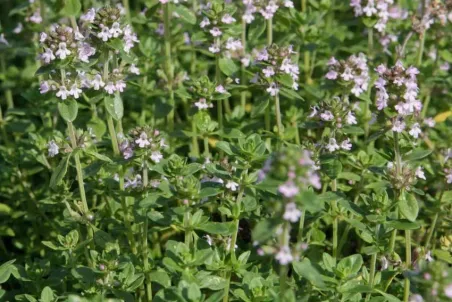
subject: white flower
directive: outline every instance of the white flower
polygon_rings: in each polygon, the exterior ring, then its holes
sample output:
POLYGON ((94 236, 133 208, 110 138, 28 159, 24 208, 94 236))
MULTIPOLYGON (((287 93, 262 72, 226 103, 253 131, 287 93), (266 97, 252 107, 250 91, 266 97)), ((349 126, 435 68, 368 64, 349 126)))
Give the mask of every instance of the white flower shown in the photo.
POLYGON ((224 94, 228 92, 226 90, 222 85, 218 85, 217 87, 216 85, 215 91, 218 93, 224 94))
POLYGON ((101 24, 102 30, 97 35, 98 38, 102 39, 102 41, 106 42, 110 37, 111 39, 112 35, 108 27, 107 26, 103 26, 103 28, 101 24))
POLYGON ((155 162, 155 163, 159 163, 163 157, 163 155, 159 152, 161 151, 153 151, 150 156, 151 160, 155 162))
POLYGON ((47 144, 48 150, 48 155, 49 157, 53 157, 59 154, 59 146, 54 142, 56 141, 52 140, 47 144))
POLYGON ((222 34, 221 30, 217 27, 215 27, 211 29, 210 32, 211 33, 213 37, 217 37, 222 35, 222 34))
POLYGON ((381 265, 381 270, 387 270, 389 266, 389 262, 385 256, 384 256, 380 259, 381 265))
POLYGON ((418 166, 415 172, 416 177, 422 179, 426 180, 425 174, 422 167, 419 166, 419 168, 418 166))
POLYGON ((210 20, 206 17, 204 17, 202 21, 200 23, 200 27, 203 28, 206 26, 210 25, 210 20))
POLYGON ((392 130, 392 131, 400 133, 405 129, 406 125, 404 121, 400 120, 396 120, 393 125, 392 130))
POLYGON ((275 74, 274 69, 270 66, 267 67, 261 71, 263 72, 265 77, 268 78, 274 75, 275 74))
POLYGON ((120 25, 118 22, 114 22, 112 25, 111 29, 109 29, 109 31, 111 35, 111 36, 116 38, 119 37, 120 33, 121 35, 123 31, 121 30, 120 25))
POLYGON ((82 93, 82 90, 74 83, 71 87, 70 92, 69 90, 69 94, 73 96, 76 99, 80 97, 80 93, 82 93))
POLYGON ((415 138, 418 138, 419 136, 422 132, 420 128, 420 127, 419 123, 414 123, 416 124, 413 124, 409 132, 409 134, 415 138))
POLYGON ((411 295, 409 298, 408 302, 424 302, 424 301, 423 297, 419 294, 413 294, 415 295, 411 295))
POLYGON ((334 117, 334 116, 330 111, 326 111, 320 114, 320 118, 325 121, 331 121, 334 117))
POLYGON ((333 152, 340 149, 339 145, 337 143, 335 138, 331 138, 330 137, 329 142, 325 147, 329 150, 327 151, 333 152))
POLYGON ((427 118, 424 120, 424 124, 431 128, 433 128, 434 127, 436 123, 434 119, 432 118, 427 118))
POLYGON ((271 83, 269 87, 265 90, 272 96, 276 96, 279 92, 279 89, 275 83, 273 83, 275 82, 271 83))
POLYGON ((55 54, 57 56, 62 60, 64 60, 67 56, 71 54, 71 51, 67 49, 67 46, 65 42, 60 42, 59 45, 59 47, 55 54))
POLYGON ((194 103, 194 104, 199 110, 208 109, 210 107, 205 98, 200 98, 199 101, 194 103))
POLYGON ((41 54, 41 58, 46 64, 50 63, 50 61, 54 60, 56 58, 51 49, 47 48, 45 48, 45 52, 41 54))
POLYGON ((123 92, 126 86, 126 83, 122 80, 118 80, 117 82, 116 80, 115 86, 117 91, 122 92, 123 92))
POLYGON ((336 71, 332 70, 331 70, 324 76, 328 79, 333 80, 337 79, 338 73, 336 71))
POLYGON ((217 44, 213 44, 208 48, 210 52, 215 54, 216 53, 220 52, 220 49, 218 45, 217 44))
POLYGON ((282 246, 276 255, 275 254, 275 259, 282 265, 286 265, 292 262, 293 261, 293 257, 291 253, 290 248, 287 246, 283 246, 283 248, 282 246))
POLYGON ((431 254, 431 253, 430 249, 425 255, 425 259, 427 262, 431 262, 435 260, 434 259, 431 254))
POLYGON ((227 188, 231 190, 232 191, 236 191, 239 185, 239 184, 231 180, 228 180, 225 186, 227 188))
POLYGON ((226 14, 222 17, 221 21, 226 24, 230 24, 235 22, 237 20, 228 14, 226 14))
POLYGON ((13 30, 14 33, 17 34, 21 33, 23 31, 23 27, 22 23, 18 23, 17 25, 13 30))
POLYGON ((140 148, 143 148, 149 145, 150 145, 150 143, 148 139, 147 134, 144 132, 142 132, 139 138, 135 140, 135 143, 139 145, 140 148))
POLYGON ((84 42, 83 44, 82 42, 78 49, 78 57, 80 60, 80 61, 88 63, 89 61, 89 57, 95 54, 96 50, 95 48, 91 47, 91 45, 87 43, 84 42))
POLYGON ((112 94, 116 91, 117 88, 116 87, 113 83, 113 81, 112 83, 111 81, 106 84, 104 88, 107 93, 112 94))
POLYGON ((94 90, 99 90, 100 88, 105 86, 105 83, 104 83, 100 74, 96 74, 94 77, 94 78, 91 83, 94 90))
POLYGON ((347 151, 351 150, 352 146, 351 142, 350 144, 350 139, 348 138, 342 142, 340 147, 344 150, 348 150, 347 151))
POLYGON ((212 237, 207 234, 204 236, 204 237, 209 245, 210 246, 212 246, 213 242, 213 241, 212 237))
POLYGON ((46 40, 48 36, 45 32, 41 32, 40 35, 40 42, 42 43, 46 41, 44 40, 46 40))
POLYGON ((285 211, 283 215, 283 219, 294 223, 298 221, 301 215, 302 214, 300 210, 298 210, 295 203, 293 202, 288 202, 285 207, 285 211))
POLYGON ((41 94, 47 93, 50 89, 50 87, 47 81, 44 81, 40 83, 40 87, 39 90, 41 94))
POLYGON ((70 95, 69 91, 67 89, 64 85, 62 85, 59 87, 59 91, 56 94, 56 96, 61 98, 63 100, 67 99, 67 96, 70 95))
POLYGON ((234 51, 241 50, 243 47, 241 41, 238 39, 228 38, 227 42, 226 40, 226 44, 225 48, 229 50, 234 51))
POLYGON ((131 66, 129 68, 129 72, 133 73, 137 75, 141 74, 140 73, 139 69, 137 68, 135 64, 131 64, 131 66))
POLYGON ((357 124, 357 121, 355 116, 350 110, 347 114, 346 120, 347 124, 351 125, 352 124, 357 124))
POLYGON ((80 16, 80 20, 84 22, 88 22, 90 23, 94 21, 96 14, 96 12, 94 8, 90 8, 86 13, 87 14, 83 14, 80 16))
POLYGON ((299 193, 299 188, 291 181, 287 181, 287 182, 283 184, 278 187, 278 191, 285 197, 287 198, 291 198, 295 196, 299 193))
POLYGON ((446 285, 444 289, 444 293, 446 297, 451 298, 452 298, 452 283, 451 283, 447 285, 446 285))

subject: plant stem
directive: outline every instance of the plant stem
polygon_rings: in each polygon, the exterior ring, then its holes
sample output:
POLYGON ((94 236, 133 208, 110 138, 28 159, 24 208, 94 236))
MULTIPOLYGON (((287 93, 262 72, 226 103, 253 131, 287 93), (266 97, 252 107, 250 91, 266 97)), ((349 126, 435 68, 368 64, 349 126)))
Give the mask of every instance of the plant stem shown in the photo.
MULTIPOLYGON (((372 253, 370 268, 369 282, 369 286, 372 288, 374 287, 375 273, 376 267, 376 263, 378 254, 377 252, 373 254, 372 253)), ((378 242, 379 232, 380 226, 378 223, 375 228, 375 233, 377 244, 378 242)), ((366 301, 368 301, 370 299, 371 295, 371 293, 368 293, 366 297, 366 301)))
POLYGON ((130 9, 129 0, 122 0, 123 6, 126 14, 126 18, 129 23, 131 23, 130 9))
MULTIPOLYGON (((337 256, 338 238, 338 215, 337 211, 338 209, 337 205, 337 201, 335 198, 332 202, 332 206, 331 208, 333 216, 333 257, 336 261, 337 260, 337 256)), ((334 179, 332 182, 331 188, 333 192, 337 192, 337 179, 334 179)))
POLYGON ((197 129, 196 125, 194 121, 194 119, 192 119, 192 152, 194 157, 199 158, 200 153, 199 152, 199 147, 197 133, 197 129))
POLYGON ((374 45, 373 38, 373 28, 371 27, 369 28, 368 29, 368 57, 371 58, 372 58, 373 50, 373 43, 374 45))
POLYGON ((428 108, 431 98, 431 96, 430 91, 429 91, 426 96, 425 99, 421 113, 421 116, 422 120, 425 118, 428 108))
POLYGON ((171 46, 171 42, 170 21, 171 15, 170 2, 163 4, 164 18, 164 35, 165 57, 165 66, 168 83, 169 99, 169 105, 172 107, 167 117, 167 121, 169 130, 172 131, 174 127, 175 104, 173 87, 174 69, 172 64, 171 53, 172 51, 171 46))
POLYGON ((120 152, 119 151, 119 146, 118 144, 116 131, 113 120, 112 116, 109 113, 107 116, 107 122, 109 133, 111 138, 111 142, 113 150, 115 156, 119 156, 120 152))
MULTIPOLYGON (((287 286, 287 280, 288 266, 286 265, 281 265, 280 268, 280 294, 282 298, 285 294, 287 286)), ((289 225, 288 221, 285 221, 283 225, 283 230, 281 236, 280 243, 280 247, 284 247, 289 245, 289 225)), ((281 300, 284 301, 284 298, 281 300)))
POLYGON ((203 139, 204 147, 204 156, 207 158, 211 157, 210 156, 209 146, 208 137, 206 134, 203 139))
MULTIPOLYGON (((405 238, 406 258, 406 268, 408 271, 411 267, 411 231, 409 230, 405 230, 405 238)), ((410 281, 409 276, 405 277, 404 286, 404 302, 408 302, 409 301, 410 289, 410 281)))
MULTIPOLYGON (((235 230, 232 236, 229 248, 230 257, 231 261, 231 264, 233 267, 236 261, 235 246, 236 245, 239 228, 240 216, 241 202, 244 191, 244 186, 242 185, 241 184, 236 201, 236 205, 238 208, 239 212, 237 213, 237 217, 234 217, 235 229, 235 230)), ((228 271, 227 274, 226 279, 227 279, 223 297, 223 302, 228 302, 229 297, 230 281, 232 275, 232 271, 228 271)))
MULTIPOLYGON (((149 258, 148 235, 148 223, 147 210, 145 210, 145 215, 142 236, 142 250, 143 264, 143 268, 145 275, 145 279, 146 279, 145 283, 146 295, 147 301, 152 301, 152 289, 150 271, 149 262, 149 258)), ((143 171, 143 186, 145 189, 148 185, 148 170, 147 163, 145 163, 143 171)))
POLYGON ((278 137, 281 137, 283 130, 283 128, 281 118, 280 103, 279 98, 279 94, 276 94, 275 97, 275 111, 277 123, 277 133, 278 137))
MULTIPOLYGON (((137 249, 135 240, 132 229, 131 224, 129 220, 129 214, 126 197, 121 197, 121 204, 123 212, 123 221, 126 227, 126 235, 128 239, 133 254, 137 254, 137 249)), ((124 184, 124 173, 122 170, 119 179, 120 189, 123 193, 125 191, 124 184)))
POLYGON ((417 60, 416 62, 418 67, 420 67, 422 63, 424 49, 426 32, 424 30, 420 35, 420 44, 418 50, 417 56, 417 60))
POLYGON ((299 223, 299 227, 298 231, 297 242, 299 244, 302 242, 303 238, 304 223, 305 219, 305 210, 302 210, 299 223))
POLYGON ((307 6, 307 1, 305 0, 301 0, 301 10, 302 12, 306 12, 307 6))
POLYGON ((191 216, 190 209, 189 205, 186 205, 183 222, 184 227, 185 231, 185 246, 186 244, 189 248, 190 249, 192 238, 191 231, 190 220, 191 216))
MULTIPOLYGON (((267 20, 267 47, 271 46, 273 42, 273 22, 272 18, 271 18, 267 20)), ((269 132, 271 131, 271 121, 270 112, 271 104, 269 103, 265 111, 264 122, 265 120, 265 130, 269 132)), ((270 139, 269 137, 266 141, 268 147, 270 147, 270 139)))
MULTIPOLYGON (((83 214, 87 214, 89 211, 84 187, 83 172, 80 160, 80 156, 78 152, 74 152, 74 158, 76 167, 78 184, 79 186, 80 196, 85 213, 83 214)), ((75 130, 73 126, 72 122, 67 122, 68 128, 71 144, 73 150, 76 151, 77 145, 75 130)))
MULTIPOLYGON (((241 39, 243 50, 243 54, 245 57, 246 53, 246 29, 247 25, 245 20, 242 17, 242 28, 241 39)), ((246 91, 242 91, 241 94, 241 106, 244 113, 246 109, 246 91)), ((244 85, 246 80, 245 66, 241 63, 241 84, 244 85)))

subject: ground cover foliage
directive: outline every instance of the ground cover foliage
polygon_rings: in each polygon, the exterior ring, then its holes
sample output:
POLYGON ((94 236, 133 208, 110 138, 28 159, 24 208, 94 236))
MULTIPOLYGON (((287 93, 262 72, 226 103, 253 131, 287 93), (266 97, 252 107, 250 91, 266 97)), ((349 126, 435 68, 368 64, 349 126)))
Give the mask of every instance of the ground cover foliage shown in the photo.
POLYGON ((409 1, 399 0, 245 0, 241 1, 169 0, 125 0, 121 2, 88 0, 2 1, 0 15, 0 142, 0 299, 6 301, 367 301, 450 301, 452 297, 452 237, 451 233, 452 171, 452 114, 450 65, 452 61, 452 2, 436 0, 409 1))

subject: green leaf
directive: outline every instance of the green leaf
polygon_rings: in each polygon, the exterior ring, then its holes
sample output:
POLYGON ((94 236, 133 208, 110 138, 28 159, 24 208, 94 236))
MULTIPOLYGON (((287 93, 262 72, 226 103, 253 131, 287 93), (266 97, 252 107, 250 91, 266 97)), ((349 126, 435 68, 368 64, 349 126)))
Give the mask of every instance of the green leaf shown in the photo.
POLYGON ((258 40, 258 39, 265 31, 266 27, 266 23, 264 19, 260 18, 257 19, 249 25, 248 35, 248 39, 251 40, 258 40))
POLYGON ((416 149, 410 153, 406 155, 405 159, 408 161, 414 161, 419 160, 426 157, 432 153, 432 150, 416 149))
POLYGON ((7 215, 11 213, 12 209, 7 205, 3 203, 0 203, 0 215, 7 215))
POLYGON ((40 302, 52 302, 54 299, 54 295, 52 289, 49 287, 47 286, 42 290, 41 295, 40 302))
POLYGON ((202 224, 198 226, 196 226, 196 229, 204 231, 210 234, 223 235, 225 236, 233 234, 235 230, 235 226, 234 222, 230 221, 232 222, 226 222, 222 223, 218 222, 207 222, 202 224))
POLYGON ((42 241, 42 244, 52 249, 53 250, 61 250, 61 248, 55 245, 53 242, 49 241, 42 241))
POLYGON ((63 119, 67 122, 72 122, 76 119, 78 111, 78 105, 77 101, 71 98, 64 101, 58 103, 57 107, 60 114, 63 119))
POLYGON ((253 104, 252 110, 251 113, 251 117, 253 118, 262 114, 265 110, 269 104, 269 98, 265 98, 264 100, 257 102, 257 106, 256 104, 253 104))
POLYGON ((118 121, 122 119, 124 112, 123 102, 119 94, 115 94, 115 97, 107 96, 104 98, 105 106, 108 112, 112 117, 114 120, 118 121))
POLYGON ((452 52, 448 51, 450 50, 444 49, 439 51, 440 56, 446 61, 450 63, 452 63, 452 52))
POLYGON ((98 159, 105 162, 112 163, 114 162, 108 157, 92 150, 86 150, 86 153, 93 156, 98 159))
POLYGON ((60 162, 56 168, 53 172, 50 181, 50 188, 54 188, 58 185, 60 184, 67 172, 69 161, 71 154, 66 155, 68 156, 63 157, 60 161, 60 162))
POLYGON ((15 259, 3 263, 0 267, 0 284, 4 283, 9 280, 10 275, 14 269, 13 263, 15 262, 15 259))
POLYGON ((409 221, 414 222, 416 219, 418 215, 419 209, 418 203, 414 195, 408 193, 404 193, 401 197, 401 199, 398 204, 398 207, 403 216, 409 220, 409 221))
POLYGON ((304 210, 306 210, 311 213, 315 213, 320 211, 323 210, 324 206, 324 200, 322 199, 317 198, 317 196, 314 192, 310 191, 304 191, 297 195, 297 202, 301 205, 304 210))
POLYGON ((361 255, 360 254, 356 254, 344 258, 340 260, 337 266, 337 271, 340 277, 344 279, 349 277, 358 273, 363 263, 363 259, 361 255))
POLYGON ((294 262, 293 265, 294 270, 300 277, 305 278, 311 282, 314 286, 319 287, 321 288, 325 286, 321 275, 317 270, 311 263, 309 259, 305 258, 300 262, 294 262))
POLYGON ((390 221, 386 223, 387 228, 388 227, 391 227, 400 230, 412 230, 420 228, 420 226, 419 224, 415 222, 411 222, 407 220, 403 219, 402 220, 390 221))
POLYGON ((219 65, 220 69, 225 75, 230 76, 239 70, 239 69, 232 59, 228 58, 221 58, 219 61, 219 65))
POLYGON ((170 287, 171 285, 171 279, 166 271, 154 271, 149 274, 152 282, 155 282, 161 285, 166 288, 170 287))
POLYGON ((342 131, 346 134, 358 135, 362 135, 365 134, 365 131, 361 128, 360 127, 347 125, 342 128, 342 131))
POLYGON ((211 196, 215 196, 223 192, 223 190, 217 187, 206 187, 202 189, 201 189, 199 197, 202 198, 210 197, 211 196))
POLYGON ((332 256, 327 253, 323 253, 322 256, 322 261, 324 266, 327 271, 332 272, 333 272, 335 267, 336 267, 336 261, 332 256))
POLYGON ((320 159, 321 171, 327 175, 330 179, 336 179, 338 176, 342 171, 342 165, 340 161, 336 155, 324 155, 320 157, 320 159))
POLYGON ((190 10, 186 7, 182 5, 175 5, 174 8, 174 13, 178 14, 179 15, 181 20, 183 20, 183 21, 193 25, 196 24, 196 15, 190 10))
POLYGON ((253 241, 262 242, 264 242, 272 237, 278 224, 278 222, 274 220, 269 219, 266 219, 259 221, 252 231, 252 235, 253 241))
POLYGON ((81 9, 81 4, 79 0, 64 0, 64 6, 62 12, 64 15, 69 16, 74 16, 74 17, 78 15, 81 9))
POLYGON ((233 152, 229 143, 224 141, 218 141, 215 146, 217 148, 223 151, 227 154, 230 155, 234 155, 234 152, 233 152))

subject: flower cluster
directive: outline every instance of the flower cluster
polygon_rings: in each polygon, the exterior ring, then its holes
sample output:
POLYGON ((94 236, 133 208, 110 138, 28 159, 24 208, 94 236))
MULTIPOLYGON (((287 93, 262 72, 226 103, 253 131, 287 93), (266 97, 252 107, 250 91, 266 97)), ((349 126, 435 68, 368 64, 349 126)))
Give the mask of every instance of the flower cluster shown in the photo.
MULTIPOLYGON (((408 120, 407 116, 418 116, 422 108, 422 104, 418 97, 419 88, 417 82, 417 74, 419 74, 419 70, 412 66, 407 69, 405 69, 400 61, 397 61, 394 67, 389 68, 382 64, 376 68, 379 77, 374 84, 377 90, 376 95, 376 105, 378 110, 382 110, 387 107, 393 106, 398 115, 394 120, 392 130, 400 133, 407 127, 406 123, 408 120)), ((417 138, 421 132, 419 121, 414 120, 409 131, 410 135, 417 138)))
POLYGON ((163 158, 162 151, 168 147, 165 139, 159 130, 154 130, 149 127, 145 126, 146 127, 138 127, 133 129, 129 132, 130 138, 122 141, 120 145, 120 151, 124 159, 129 159, 136 155, 136 157, 142 157, 144 161, 149 159, 155 163, 159 163, 163 158))
POLYGON ((339 83, 347 87, 351 87, 351 91, 355 96, 359 96, 368 89, 369 82, 370 80, 366 57, 362 52, 357 55, 352 55, 345 60, 336 60, 333 56, 328 62, 329 70, 327 74, 326 73, 326 78, 330 80, 339 80, 339 83))
POLYGON ((312 107, 312 111, 308 117, 313 120, 317 120, 323 125, 332 129, 335 129, 335 131, 324 145, 324 148, 330 152, 334 152, 341 149, 347 151, 351 150, 352 146, 350 139, 343 135, 341 129, 346 125, 353 125, 357 124, 357 120, 355 112, 359 110, 359 103, 355 103, 351 104, 347 98, 341 99, 338 97, 334 97, 334 98, 320 102, 317 106, 312 107), (339 137, 343 137, 341 141, 338 141, 339 137))
POLYGON ((118 59, 110 53, 110 56, 106 57, 105 62, 90 66, 89 71, 83 68, 83 64, 91 64, 90 60, 97 55, 99 49, 107 47, 107 53, 110 49, 110 44, 105 43, 112 39, 121 39, 117 42, 122 43, 124 52, 129 52, 131 47, 138 41, 135 34, 131 30, 130 26, 121 24, 120 8, 104 8, 96 12, 93 8, 80 17, 82 27, 75 29, 65 26, 53 26, 48 33, 42 32, 40 36, 40 42, 43 50, 39 57, 44 64, 56 63, 58 67, 61 60, 65 67, 60 73, 49 73, 49 79, 41 82, 40 87, 41 94, 56 90, 56 96, 63 100, 72 97, 76 99, 81 96, 83 89, 103 90, 107 93, 123 92, 126 86, 124 79, 127 73, 140 74, 139 70, 134 64, 128 65, 124 62, 118 63, 118 59), (109 72, 107 67, 111 64, 114 68, 109 72), (70 63, 78 63, 76 65, 70 63))
POLYGON ((223 97, 229 95, 229 94, 223 85, 214 83, 211 82, 207 76, 203 76, 196 80, 190 82, 188 91, 190 94, 193 101, 194 106, 199 110, 205 110, 213 107, 212 101, 223 97))
POLYGON ((398 190, 404 189, 409 192, 416 182, 420 179, 426 180, 425 172, 421 166, 413 167, 407 163, 403 162, 401 164, 400 175, 397 169, 396 164, 392 162, 388 162, 387 167, 387 175, 389 180, 393 185, 398 190))
POLYGON ((258 76, 256 82, 258 78, 267 88, 266 90, 270 95, 275 96, 279 93, 280 87, 277 78, 280 76, 288 76, 292 82, 291 86, 293 90, 298 90, 299 69, 298 64, 293 62, 292 55, 295 54, 292 45, 285 47, 280 47, 276 45, 272 45, 259 51, 255 51, 255 61, 260 67, 258 76))
POLYGON ((250 24, 255 18, 254 14, 259 13, 266 19, 270 19, 274 16, 277 11, 281 6, 289 8, 293 8, 295 6, 291 0, 243 0, 244 8, 245 6, 244 12, 242 18, 246 23, 250 24))
POLYGON ((407 13, 396 6, 391 5, 395 2, 392 0, 350 0, 350 6, 353 7, 356 18, 357 17, 365 15, 366 17, 373 18, 377 20, 374 28, 380 32, 384 32, 387 24, 390 18, 395 19, 403 19, 407 17, 407 13))

